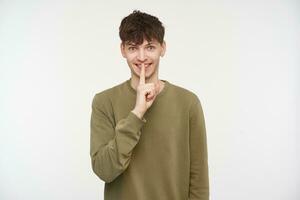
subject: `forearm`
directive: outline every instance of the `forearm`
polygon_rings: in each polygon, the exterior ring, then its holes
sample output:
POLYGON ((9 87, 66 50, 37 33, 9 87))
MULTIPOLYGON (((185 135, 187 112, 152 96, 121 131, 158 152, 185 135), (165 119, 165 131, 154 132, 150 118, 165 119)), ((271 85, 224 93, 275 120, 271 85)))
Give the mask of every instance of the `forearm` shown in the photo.
POLYGON ((191 129, 190 132, 190 153, 191 157, 190 168, 190 181, 189 200, 209 200, 209 177, 208 160, 207 143, 205 123, 203 112, 201 105, 198 99, 192 106, 190 111, 191 115, 190 124, 191 129))
MULTIPOLYGON (((92 136, 94 135, 91 139, 93 140, 92 144, 93 148, 98 145, 98 148, 91 154, 92 162, 92 166, 93 170, 97 176, 101 179, 106 182, 111 182, 118 176, 125 171, 130 162, 133 149, 138 142, 141 134, 140 130, 142 126, 145 122, 138 118, 134 113, 130 112, 127 117, 119 121, 116 126, 114 130, 114 135, 110 140, 106 139, 105 130, 98 128, 102 126, 92 123, 91 132, 92 130, 92 136), (100 144, 103 140, 107 140, 107 143, 100 144), (103 135, 103 137, 96 137, 95 135, 99 135, 103 135)), ((97 123, 101 123, 101 121, 97 121, 97 123)))

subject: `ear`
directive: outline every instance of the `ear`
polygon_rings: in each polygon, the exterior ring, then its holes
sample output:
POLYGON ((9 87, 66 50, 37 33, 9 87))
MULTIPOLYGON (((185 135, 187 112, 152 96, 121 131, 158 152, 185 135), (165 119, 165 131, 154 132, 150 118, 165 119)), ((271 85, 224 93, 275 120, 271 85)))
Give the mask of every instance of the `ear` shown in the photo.
POLYGON ((161 55, 159 56, 163 57, 166 51, 166 43, 164 40, 162 45, 161 46, 162 48, 161 55))
POLYGON ((121 53, 124 58, 126 58, 125 51, 125 47, 123 43, 121 41, 120 47, 121 53))

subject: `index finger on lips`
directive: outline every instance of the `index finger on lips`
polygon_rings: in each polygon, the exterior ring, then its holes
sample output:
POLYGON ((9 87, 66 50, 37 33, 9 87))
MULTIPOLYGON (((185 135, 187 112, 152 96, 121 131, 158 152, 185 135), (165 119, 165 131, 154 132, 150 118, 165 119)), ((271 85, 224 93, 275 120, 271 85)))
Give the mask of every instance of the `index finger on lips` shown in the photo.
POLYGON ((139 84, 145 84, 145 67, 143 63, 141 66, 140 79, 139 84))

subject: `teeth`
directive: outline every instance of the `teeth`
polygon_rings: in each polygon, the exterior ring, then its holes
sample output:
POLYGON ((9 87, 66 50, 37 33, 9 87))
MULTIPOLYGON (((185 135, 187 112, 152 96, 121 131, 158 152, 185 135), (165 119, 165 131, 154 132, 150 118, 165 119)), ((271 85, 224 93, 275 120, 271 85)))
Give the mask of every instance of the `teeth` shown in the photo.
MULTIPOLYGON (((146 64, 144 66, 147 67, 152 64, 146 64)), ((142 66, 142 65, 135 65, 138 66, 140 69, 142 66)))

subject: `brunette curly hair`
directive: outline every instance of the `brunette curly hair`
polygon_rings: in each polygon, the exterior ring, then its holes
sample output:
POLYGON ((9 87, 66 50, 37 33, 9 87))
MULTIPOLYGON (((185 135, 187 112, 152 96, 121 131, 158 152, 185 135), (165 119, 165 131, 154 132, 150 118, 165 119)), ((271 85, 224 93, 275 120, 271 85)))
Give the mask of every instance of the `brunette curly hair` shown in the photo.
POLYGON ((154 39, 158 41, 162 45, 164 40, 165 29, 161 21, 156 17, 138 10, 134 10, 131 14, 123 18, 120 25, 119 30, 119 35, 122 42, 123 43, 132 42, 138 45, 142 44, 144 39, 145 39, 149 42, 154 39))

